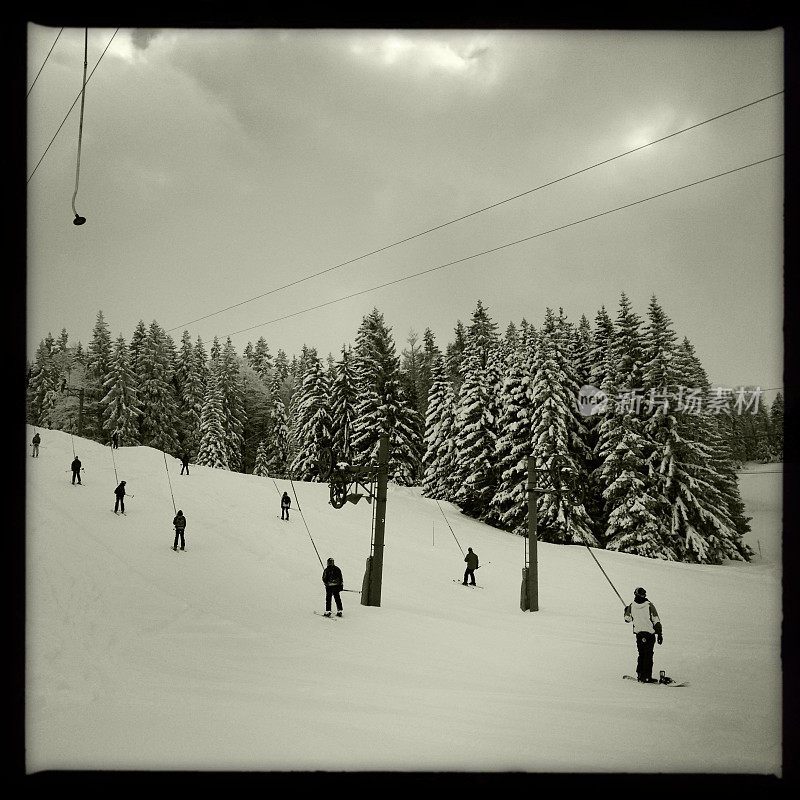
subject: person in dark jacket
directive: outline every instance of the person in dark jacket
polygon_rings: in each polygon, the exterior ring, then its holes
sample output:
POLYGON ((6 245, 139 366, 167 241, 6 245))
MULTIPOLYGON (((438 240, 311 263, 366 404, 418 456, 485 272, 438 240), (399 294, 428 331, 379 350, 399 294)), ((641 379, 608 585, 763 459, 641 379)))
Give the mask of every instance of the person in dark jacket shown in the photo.
POLYGON ((340 593, 343 589, 343 578, 341 570, 334 563, 334 558, 328 558, 327 565, 322 575, 322 580, 326 588, 326 607, 325 616, 331 616, 331 597, 335 600, 337 611, 337 616, 342 617, 342 605, 340 593))
POLYGON ((118 513, 119 508, 123 514, 125 513, 124 504, 124 497, 126 493, 125 487, 126 483, 123 479, 115 490, 116 500, 114 510, 114 514, 118 513))
POLYGON ((112 435, 112 449, 118 449, 119 435, 119 431, 115 430, 112 435))
POLYGON ((38 457, 39 453, 39 445, 41 440, 40 436, 37 431, 34 436, 32 440, 32 446, 33 448, 32 457, 38 457))
POLYGON ((473 585, 476 585, 474 573, 474 570, 478 568, 479 562, 477 555, 473 552, 471 547, 468 547, 468 552, 464 560, 468 564, 464 574, 463 585, 467 585, 468 581, 473 585))
POLYGON ((181 459, 182 464, 181 475, 183 475, 185 469, 187 476, 189 473, 189 457, 185 452, 181 459))
POLYGON ((173 546, 173 550, 177 551, 178 541, 180 537, 181 550, 185 549, 184 533, 186 525, 186 519, 181 509, 177 513, 173 520, 173 524, 175 528, 175 537, 173 546))
POLYGON ((78 484, 81 484, 80 472, 81 468, 81 462, 76 455, 71 465, 72 471, 72 484, 75 484, 76 478, 78 484))
POLYGON ((291 503, 291 499, 287 492, 284 492, 281 501, 281 519, 289 520, 289 510, 291 503))
POLYGON ((652 676, 654 647, 657 640, 660 646, 663 642, 662 625, 655 607, 646 597, 646 590, 640 587, 635 590, 633 602, 624 608, 624 619, 626 623, 633 623, 633 630, 636 640, 638 653, 637 668, 637 677, 639 681, 648 683, 657 682, 652 676))

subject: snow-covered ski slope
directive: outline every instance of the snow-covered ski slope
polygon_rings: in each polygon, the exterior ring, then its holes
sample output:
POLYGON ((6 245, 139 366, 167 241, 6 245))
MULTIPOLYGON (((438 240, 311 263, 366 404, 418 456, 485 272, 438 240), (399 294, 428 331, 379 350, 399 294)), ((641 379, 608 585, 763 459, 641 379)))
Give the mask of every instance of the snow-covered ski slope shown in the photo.
MULTIPOLYGON (((463 556, 436 503, 410 488, 389 487, 382 607, 361 607, 358 594, 344 592, 345 616, 334 623, 311 613, 324 607, 321 565, 294 501, 289 524, 279 519, 279 491, 292 490, 290 483, 191 465, 191 476, 181 476, 178 460, 166 457, 176 504, 187 516, 186 553, 172 552, 174 510, 162 452, 144 447, 115 450, 117 474, 130 491, 125 517, 112 515, 116 481, 110 448, 75 437, 73 445, 85 468, 83 487, 71 486, 72 440, 63 432, 45 430, 39 459, 27 459, 27 601, 26 740, 28 773, 47 769, 659 772, 781 773, 780 550, 779 475, 746 476, 742 495, 755 511, 752 538, 761 541, 763 560, 715 567, 668 563, 613 552, 593 551, 625 599, 642 584, 664 619, 664 645, 655 649, 655 669, 692 683, 680 692, 621 680, 635 669, 635 639, 622 618, 622 605, 584 547, 538 544, 540 612, 519 611, 523 540, 461 516, 451 504, 441 503, 460 545, 480 555, 479 592, 452 582, 463 574, 463 556)), ((372 508, 365 500, 336 511, 328 504, 327 485, 295 482, 299 503, 322 560, 334 556, 349 589, 360 590, 369 545, 372 508)))

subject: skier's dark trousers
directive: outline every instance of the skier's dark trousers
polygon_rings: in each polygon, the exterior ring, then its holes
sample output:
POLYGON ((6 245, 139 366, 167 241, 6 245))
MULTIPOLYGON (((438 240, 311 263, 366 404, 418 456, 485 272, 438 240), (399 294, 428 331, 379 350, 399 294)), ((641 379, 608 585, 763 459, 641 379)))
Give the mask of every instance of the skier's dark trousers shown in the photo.
POLYGON ((337 615, 341 617, 342 611, 342 605, 340 593, 343 589, 343 577, 340 569, 334 563, 333 558, 329 558, 325 569, 322 575, 322 580, 326 588, 326 614, 330 615, 331 609, 331 598, 334 599, 337 609, 337 615))
POLYGON ((663 643, 662 625, 655 607, 646 597, 646 592, 644 588, 640 587, 635 590, 633 603, 624 608, 624 618, 626 623, 632 622, 637 645, 638 656, 637 665, 637 677, 640 682, 652 682, 653 660, 654 647, 657 640, 659 645, 663 643))
POLYGON ((181 475, 183 475, 185 469, 187 476, 189 473, 189 459, 188 455, 184 454, 181 460, 182 464, 181 475))
POLYGON ((464 574, 463 584, 467 586, 468 578, 471 585, 476 585, 474 573, 474 570, 478 568, 479 562, 477 555, 473 552, 471 547, 468 547, 468 553, 464 560, 468 564, 464 574))
POLYGON ((81 463, 77 456, 76 456, 71 465, 72 471, 72 484, 75 484, 76 478, 79 485, 81 484, 80 473, 81 467, 81 463))
POLYGON ((291 499, 286 491, 281 498, 281 519, 289 520, 289 510, 291 503, 291 499))
POLYGON ((173 520, 173 524, 175 528, 175 537, 173 546, 173 550, 177 550, 178 541, 180 537, 181 550, 185 550, 184 532, 186 525, 186 519, 181 509, 177 513, 173 520))
POLYGON ((115 490, 116 500, 114 509, 114 513, 117 513, 118 509, 121 509, 122 513, 125 513, 124 505, 125 487, 126 482, 122 480, 115 490))

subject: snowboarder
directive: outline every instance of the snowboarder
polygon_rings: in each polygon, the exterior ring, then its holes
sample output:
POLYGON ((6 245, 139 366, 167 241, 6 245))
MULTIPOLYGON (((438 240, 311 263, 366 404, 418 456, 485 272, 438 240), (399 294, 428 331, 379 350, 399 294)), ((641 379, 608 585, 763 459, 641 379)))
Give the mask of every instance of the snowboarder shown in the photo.
POLYGON ((33 448, 32 457, 38 457, 39 453, 39 445, 41 440, 40 435, 36 432, 32 440, 32 444, 33 448))
POLYGON ((185 550, 184 532, 186 525, 186 519, 181 509, 177 513, 173 520, 173 524, 175 528, 175 537, 173 546, 173 550, 177 551, 178 541, 180 537, 181 550, 185 550))
POLYGON ((185 452, 181 458, 182 465, 181 474, 183 476, 185 468, 187 476, 189 473, 189 457, 185 452))
POLYGON ((472 586, 476 585, 474 573, 474 570, 478 568, 479 564, 478 556, 473 552, 471 547, 468 547, 468 552, 464 560, 468 564, 464 574, 463 585, 467 585, 468 577, 472 586))
POLYGON ((343 589, 343 578, 342 573, 339 567, 335 566, 333 558, 328 558, 327 565, 322 575, 322 580, 326 588, 326 607, 325 616, 331 616, 331 597, 335 600, 338 618, 342 616, 342 605, 340 593, 343 589))
POLYGON ((663 642, 662 627, 661 622, 655 607, 646 597, 646 590, 640 587, 635 589, 633 602, 624 608, 624 619, 626 623, 632 622, 638 650, 637 677, 640 682, 652 683, 658 681, 652 677, 654 648, 656 640, 660 646, 663 642))
POLYGON ((72 471, 72 484, 75 484, 76 478, 79 485, 81 484, 80 472, 81 468, 81 462, 76 455, 71 465, 72 471))
POLYGON ((118 513, 118 508, 121 508, 121 512, 124 514, 125 513, 124 504, 124 497, 126 493, 125 487, 126 483, 123 479, 115 490, 116 499, 114 511, 115 514, 118 513))
POLYGON ((115 429, 112 435, 112 449, 118 449, 119 435, 119 431, 115 429))
POLYGON ((281 501, 281 519, 284 520, 284 519, 289 520, 289 510, 291 503, 291 499, 286 491, 284 492, 281 501))

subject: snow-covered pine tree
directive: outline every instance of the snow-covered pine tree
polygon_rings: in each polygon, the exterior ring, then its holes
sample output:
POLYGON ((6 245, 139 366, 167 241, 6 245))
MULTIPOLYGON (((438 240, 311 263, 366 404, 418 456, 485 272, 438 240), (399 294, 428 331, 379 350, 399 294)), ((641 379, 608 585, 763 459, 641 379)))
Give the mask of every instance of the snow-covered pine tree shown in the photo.
POLYGON ((468 341, 462 370, 464 377, 459 396, 455 420, 455 483, 457 487, 455 500, 466 514, 481 519, 488 509, 490 501, 496 489, 494 463, 496 444, 495 420, 492 414, 492 389, 486 367, 485 356, 476 345, 468 341))
POLYGON ((273 371, 272 357, 269 350, 269 346, 262 335, 257 341, 252 353, 252 365, 262 382, 268 385, 271 379, 273 371))
POLYGON ((112 342, 109 327, 105 321, 102 311, 99 310, 93 332, 92 338, 88 346, 88 357, 86 365, 87 377, 97 385, 102 385, 107 373, 112 350, 112 342))
POLYGON ((180 388, 180 396, 179 425, 181 444, 181 449, 193 459, 198 451, 200 440, 200 420, 205 392, 198 360, 198 353, 190 338, 188 331, 184 331, 182 336, 181 345, 177 358, 175 378, 180 388))
MULTIPOLYGON (((569 355, 567 342, 571 333, 561 314, 558 321, 549 307, 545 315, 545 322, 538 336, 538 346, 533 362, 534 375, 532 388, 534 405, 531 421, 531 452, 537 469, 550 469, 554 458, 558 459, 560 467, 569 471, 579 485, 583 478, 580 460, 582 456, 582 424, 577 417, 576 399, 578 388, 569 355)), ((554 542, 575 542, 587 544, 598 544, 580 495, 565 488, 562 492, 542 492, 537 503, 538 525, 543 540, 554 542)))
POLYGON ((173 383, 174 355, 174 346, 157 322, 153 320, 139 354, 139 384, 137 393, 141 409, 140 438, 141 443, 175 455, 180 448, 177 430, 178 412, 176 394, 173 383))
POLYGON ((52 360, 52 337, 48 332, 48 337, 42 340, 37 349, 29 383, 26 391, 27 407, 27 423, 42 427, 50 427, 50 416, 55 403, 57 388, 57 373, 52 360))
POLYGON ((229 469, 228 462, 228 446, 226 441, 224 427, 223 397, 218 378, 218 362, 212 362, 209 372, 200 423, 200 444, 196 462, 199 465, 223 469, 229 469))
POLYGON ((434 363, 432 371, 432 381, 428 396, 424 438, 425 451, 423 460, 424 472, 422 485, 424 496, 437 499, 450 499, 450 481, 453 469, 453 441, 452 432, 455 416, 455 401, 453 388, 446 371, 443 357, 440 354, 434 363))
POLYGON ((499 414, 497 427, 496 458, 500 474, 499 485, 491 501, 488 521, 516 534, 524 536, 527 532, 527 460, 531 450, 531 419, 533 408, 533 357, 535 353, 534 338, 529 333, 525 340, 520 336, 516 336, 516 348, 507 352, 505 376, 499 394, 499 414))
POLYGON ((331 440, 331 422, 329 404, 329 388, 321 362, 318 358, 314 358, 309 364, 298 393, 299 397, 293 422, 293 437, 296 447, 291 465, 291 473, 296 479, 312 481, 319 480, 318 467, 319 454, 322 447, 327 446, 331 440))
POLYGON ((266 464, 270 475, 276 477, 284 477, 288 472, 289 444, 290 435, 286 409, 281 397, 273 394, 273 407, 271 419, 270 435, 267 441, 267 459, 266 464))
POLYGON ((721 423, 723 414, 704 414, 694 405, 685 402, 687 388, 699 389, 702 397, 707 398, 710 391, 707 375, 690 342, 685 338, 683 344, 675 347, 673 361, 679 392, 676 402, 675 423, 664 430, 656 430, 650 433, 660 446, 651 458, 654 473, 658 476, 669 510, 668 517, 673 538, 679 540, 681 560, 719 564, 725 559, 748 560, 752 554, 741 538, 751 529, 739 492, 735 465, 721 423))
POLYGON ((784 454, 784 405, 782 392, 778 392, 770 407, 770 420, 773 438, 771 444, 774 460, 778 462, 783 462, 784 454))
POLYGON ((219 368, 217 374, 219 388, 221 392, 223 405, 223 427, 228 448, 228 469, 241 472, 243 460, 244 432, 246 421, 244 405, 244 384, 240 373, 239 360, 229 336, 225 344, 221 349, 218 359, 219 368))
MULTIPOLYGON (((604 307, 598 315, 593 363, 593 379, 603 376, 599 388, 606 394, 607 406, 594 425, 595 442, 591 487, 604 499, 604 514, 599 522, 603 529, 599 539, 609 548, 619 549, 617 538, 627 536, 633 523, 628 522, 626 514, 635 507, 638 515, 654 512, 653 501, 660 504, 662 497, 650 494, 652 489, 647 461, 654 445, 646 438, 640 413, 642 378, 642 320, 634 311, 626 295, 622 293, 615 327, 608 326, 604 307), (641 492, 640 496, 624 494, 623 490, 641 492), (605 342, 605 357, 597 348, 605 342)), ((651 550, 653 557, 675 558, 676 554, 669 542, 669 531, 660 517, 662 528, 653 538, 651 550)))
POLYGON ((358 332, 354 349, 354 370, 358 400, 353 424, 351 449, 354 459, 366 462, 377 461, 380 437, 384 433, 389 434, 390 442, 389 478, 399 483, 410 484, 419 471, 421 458, 421 425, 416 412, 405 399, 399 381, 399 364, 390 328, 386 327, 382 313, 376 308, 364 317, 358 332))
POLYGON ((445 363, 449 378, 457 395, 463 380, 462 366, 466 344, 466 329, 461 320, 457 320, 456 326, 454 330, 454 340, 447 345, 445 352, 445 363))
POLYGON ((128 353, 130 366, 133 372, 136 376, 140 376, 140 370, 139 359, 147 337, 147 328, 141 319, 137 325, 131 337, 131 340, 128 346, 128 353))
POLYGON ((350 444, 352 437, 352 429, 357 398, 353 365, 352 348, 343 346, 341 352, 341 357, 335 366, 335 375, 331 388, 330 412, 331 416, 331 444, 335 451, 347 461, 350 457, 350 444))
POLYGON ((260 442, 256 453, 255 462, 252 474, 261 477, 269 477, 268 454, 267 440, 263 438, 260 442))
POLYGON ((121 334, 116 341, 111 356, 106 379, 103 385, 105 394, 100 401, 106 440, 110 440, 113 432, 118 430, 125 444, 136 444, 138 440, 138 417, 142 414, 137 396, 137 380, 130 366, 127 344, 121 334))

